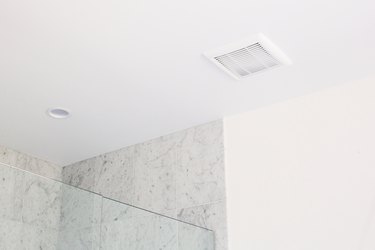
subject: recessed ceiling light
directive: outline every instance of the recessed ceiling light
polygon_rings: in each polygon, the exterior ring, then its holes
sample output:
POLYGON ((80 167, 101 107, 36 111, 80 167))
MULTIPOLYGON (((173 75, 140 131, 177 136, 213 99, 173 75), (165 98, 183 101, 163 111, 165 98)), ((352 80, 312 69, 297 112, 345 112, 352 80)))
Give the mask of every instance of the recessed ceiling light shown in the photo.
POLYGON ((51 108, 47 110, 47 114, 51 117, 57 119, 64 119, 70 117, 71 115, 69 111, 65 109, 61 108, 51 108))

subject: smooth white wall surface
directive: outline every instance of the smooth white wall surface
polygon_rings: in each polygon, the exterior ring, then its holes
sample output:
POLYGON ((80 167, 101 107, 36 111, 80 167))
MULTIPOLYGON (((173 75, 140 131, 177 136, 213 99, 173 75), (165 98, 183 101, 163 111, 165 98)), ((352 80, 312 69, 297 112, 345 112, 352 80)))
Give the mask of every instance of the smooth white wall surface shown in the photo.
POLYGON ((375 79, 367 79, 362 81, 329 89, 325 91, 287 101, 244 114, 225 119, 225 137, 229 239, 229 249, 274 250, 364 250, 375 249, 375 79))

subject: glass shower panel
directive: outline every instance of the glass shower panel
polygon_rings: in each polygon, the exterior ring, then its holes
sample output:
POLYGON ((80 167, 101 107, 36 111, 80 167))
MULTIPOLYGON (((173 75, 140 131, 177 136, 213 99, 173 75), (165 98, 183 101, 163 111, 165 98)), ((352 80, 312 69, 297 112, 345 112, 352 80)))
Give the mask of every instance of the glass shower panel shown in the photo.
POLYGON ((15 168, 0 164, 0 249, 13 250, 27 249, 34 250, 46 249, 51 250, 57 249, 66 250, 99 249, 100 237, 100 222, 102 197, 98 195, 46 178, 15 168))
POLYGON ((0 189, 1 209, 0 249, 14 250, 23 249, 56 249, 56 245, 59 235, 59 220, 61 199, 60 192, 62 184, 58 182, 44 178, 10 167, 1 165, 0 168, 0 176, 1 180, 0 189))
POLYGON ((178 250, 190 250, 194 249, 203 250, 214 250, 214 243, 215 243, 214 239, 214 235, 213 231, 212 231, 185 223, 179 222, 178 225, 178 235, 179 243, 178 250))
POLYGON ((13 250, 25 249, 32 250, 100 250, 214 250, 214 236, 212 231, 185 223, 157 214, 118 202, 87 191, 5 165, 0 164, 0 249, 13 250))
POLYGON ((103 198, 102 218, 101 227, 101 249, 118 249, 141 250, 214 250, 214 236, 212 231, 192 225, 167 217, 134 207, 109 199, 103 198))
POLYGON ((81 190, 74 187, 63 184, 61 191, 61 202, 59 236, 57 246, 57 250, 87 250, 85 249, 96 250, 100 249, 100 223, 101 219, 102 197, 96 194, 81 190))

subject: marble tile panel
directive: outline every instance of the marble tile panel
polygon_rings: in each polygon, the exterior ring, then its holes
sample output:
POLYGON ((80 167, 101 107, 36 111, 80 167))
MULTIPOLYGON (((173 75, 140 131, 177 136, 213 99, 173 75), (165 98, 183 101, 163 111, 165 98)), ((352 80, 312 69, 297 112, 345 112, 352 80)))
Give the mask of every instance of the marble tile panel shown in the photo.
POLYGON ((156 249, 151 239, 155 237, 155 233, 154 231, 156 215, 116 202, 105 199, 103 201, 103 214, 101 226, 101 249, 142 249, 142 247, 148 247, 148 249, 156 249), (142 227, 142 222, 146 223, 142 227), (139 243, 137 240, 139 237, 139 243))
POLYGON ((171 134, 163 136, 141 143, 135 145, 130 147, 135 147, 137 155, 142 157, 143 162, 158 162, 159 158, 161 160, 165 158, 166 161, 170 160, 170 156, 172 151, 181 146, 183 140, 184 140, 186 132, 182 131, 171 134))
POLYGON ((211 203, 225 198, 225 187, 224 164, 223 151, 214 152, 201 158, 195 158, 185 154, 180 157, 176 167, 176 186, 177 208, 182 208, 211 203))
POLYGON ((21 222, 17 221, 0 218, 0 249, 5 250, 18 250, 22 249, 22 239, 21 235, 22 227, 23 227, 21 222))
POLYGON ((22 188, 24 177, 24 172, 20 170, 6 166, 0 164, 0 217, 5 219, 21 221, 22 201, 23 188, 22 188))
MULTIPOLYGON (((106 197, 117 200, 152 211, 172 217, 179 215, 179 219, 192 223, 196 220, 203 220, 189 212, 196 210, 205 218, 211 218, 204 222, 200 221, 201 226, 210 225, 217 231, 220 249, 225 249, 226 229, 218 222, 213 223, 215 217, 200 209, 204 204, 219 203, 225 199, 225 181, 224 160, 223 127, 222 121, 215 121, 129 147, 84 161, 80 163, 65 167, 63 171, 64 181, 70 184, 99 193, 106 197)), ((133 214, 135 210, 123 208, 118 216, 112 218, 113 221, 104 218, 103 221, 111 221, 103 224, 102 231, 106 232, 104 238, 109 239, 114 235, 121 234, 121 230, 127 230, 127 226, 119 222, 126 218, 133 223, 137 223, 133 214)), ((131 249, 126 241, 112 243, 108 239, 108 244, 117 244, 112 249, 131 249)), ((131 238, 130 242, 137 242, 137 235, 129 233, 125 234, 131 238)), ((141 232, 145 230, 140 222, 139 227, 141 232)), ((159 225, 158 222, 149 222, 150 225, 159 225)), ((147 238, 150 231, 143 235, 147 238)), ((220 205, 225 209, 225 204, 220 205)), ((131 243, 133 248, 135 243, 131 243)))
POLYGON ((211 153, 223 150, 224 141, 223 138, 223 123, 221 119, 217 121, 211 122, 187 129, 178 133, 184 136, 183 137, 178 146, 180 153, 189 155, 192 158, 201 158, 211 153))
POLYGON ((215 248, 214 239, 214 235, 212 231, 207 230, 197 227, 193 226, 183 223, 179 223, 178 228, 178 250, 214 250, 215 248))
POLYGON ((122 249, 137 250, 145 249, 177 250, 177 221, 167 218, 142 210, 112 201, 108 200, 103 200, 103 215, 101 233, 101 249, 122 249))
POLYGON ((17 154, 17 152, 6 147, 2 146, 0 146, 0 163, 8 164, 9 165, 14 166, 16 162, 17 154))
POLYGON ((25 174, 24 182, 22 202, 23 203, 22 212, 22 222, 33 226, 37 226, 41 228, 46 228, 58 230, 59 228, 60 217, 61 201, 61 183, 51 180, 30 174, 25 174))
POLYGON ((96 157, 96 161, 98 174, 96 176, 95 189, 94 187, 95 192, 99 193, 106 197, 110 197, 111 198, 128 204, 132 204, 134 195, 134 168, 133 164, 134 154, 134 147, 128 147, 123 149, 96 157))
POLYGON ((60 181, 62 180, 62 167, 61 167, 57 165, 31 156, 25 168, 25 170, 29 171, 36 174, 49 178, 60 181))
POLYGON ((98 195, 66 185, 62 185, 61 192, 61 210, 59 230, 62 231, 73 231, 82 228, 89 228, 100 223, 101 217, 102 197, 98 195))
POLYGON ((100 249, 105 250, 109 249, 118 250, 123 249, 127 249, 131 250, 131 246, 135 239, 134 231, 132 229, 128 224, 121 222, 112 222, 114 223, 102 224, 101 225, 101 235, 100 239, 101 243, 100 245, 100 249))
POLYGON ((37 158, 29 155, 18 152, 16 152, 16 160, 14 165, 13 166, 33 173, 39 175, 56 180, 62 181, 62 168, 59 166, 55 164, 37 158))
POLYGON ((206 124, 187 130, 186 136, 176 154, 176 195, 177 199, 176 203, 177 209, 187 207, 195 206, 214 202, 225 198, 225 181, 224 158, 223 136, 222 125, 221 121, 217 121, 212 123, 206 124))
POLYGON ((158 233, 159 234, 157 238, 158 244, 158 249, 169 250, 177 250, 178 248, 178 225, 180 222, 165 217, 159 216, 158 219, 158 223, 157 227, 158 233))
POLYGON ((176 190, 175 169, 176 161, 175 152, 176 146, 181 140, 181 135, 177 134, 173 134, 136 145, 135 159, 134 163, 135 179, 135 194, 134 205, 159 213, 169 216, 175 217, 176 201, 176 190))
POLYGON ((163 214, 169 216, 175 216, 175 212, 176 194, 175 186, 174 171, 173 166, 165 166, 158 168, 152 168, 146 164, 140 167, 137 166, 135 171, 137 176, 135 180, 135 199, 133 204, 136 206, 141 207, 154 212, 163 214))
POLYGON ((225 200, 222 201, 211 204, 181 209, 178 213, 178 219, 206 228, 213 230, 215 233, 215 239, 216 243, 215 250, 227 250, 227 226, 226 209, 226 205, 225 200))
POLYGON ((60 231, 57 243, 57 249, 60 250, 100 250, 100 224, 97 224, 90 227, 85 228, 67 229, 69 230, 60 231))
POLYGON ((155 215, 151 216, 131 218, 126 221, 116 221, 112 223, 103 223, 101 230, 102 235, 101 239, 101 249, 127 249, 131 250, 140 249, 157 249, 157 237, 156 227, 157 219, 155 215))
POLYGON ((102 210, 101 223, 108 224, 119 221, 126 222, 133 218, 141 217, 154 216, 155 214, 142 209, 141 209, 121 203, 110 199, 104 198, 103 197, 102 206, 102 210))
POLYGON ((59 234, 58 230, 53 229, 45 227, 46 226, 35 225, 23 224, 21 232, 21 243, 22 247, 18 249, 33 250, 56 250, 57 248, 59 234))
POLYGON ((31 159, 31 156, 17 152, 16 155, 16 159, 14 167, 16 167, 23 170, 26 170, 27 166, 31 159))
POLYGON ((94 187, 96 176, 99 170, 97 168, 96 162, 96 158, 91 158, 89 159, 75 163, 71 165, 63 167, 62 174, 62 179, 64 183, 90 191, 94 191, 94 187))

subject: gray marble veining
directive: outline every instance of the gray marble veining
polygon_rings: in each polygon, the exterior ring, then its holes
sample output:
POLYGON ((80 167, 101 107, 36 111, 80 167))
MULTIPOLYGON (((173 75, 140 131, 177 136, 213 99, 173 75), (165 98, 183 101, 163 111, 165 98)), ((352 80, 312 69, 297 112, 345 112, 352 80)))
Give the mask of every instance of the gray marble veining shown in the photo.
POLYGON ((22 249, 32 249, 45 250, 43 249, 53 250, 57 249, 58 240, 59 234, 58 230, 44 227, 46 226, 35 225, 23 224, 21 232, 21 239, 22 249))
POLYGON ((23 192, 22 188, 24 177, 24 173, 13 168, 5 167, 0 166, 0 218, 21 221, 22 203, 22 192, 23 192))
POLYGON ((62 178, 63 182, 86 190, 93 191, 94 191, 97 172, 96 162, 97 162, 96 158, 91 158, 86 160, 75 163, 71 165, 63 167, 63 171, 62 178))
POLYGON ((100 250, 100 223, 92 226, 84 228, 74 228, 66 230, 60 231, 59 236, 57 243, 57 249, 62 250, 100 250))
POLYGON ((15 151, 3 146, 0 146, 0 163, 9 164, 7 165, 15 166, 18 153, 15 151))
POLYGON ((58 233, 60 212, 60 208, 59 193, 61 184, 55 181, 28 173, 21 170, 3 165, 0 165, 0 230, 0 249, 55 249, 58 233))
POLYGON ((9 250, 18 250, 23 249, 27 250, 42 249, 46 249, 50 250, 57 249, 56 247, 58 242, 58 231, 53 229, 47 228, 40 226, 27 224, 17 221, 0 219, 0 249, 9 250))
POLYGON ((225 185, 224 162, 223 131, 222 123, 214 122, 186 130, 186 135, 177 153, 176 177, 177 189, 177 208, 182 208, 205 204, 221 200, 225 198, 225 185))
POLYGON ((215 231, 215 250, 223 250, 227 249, 227 230, 226 205, 225 200, 214 203, 205 205, 188 208, 181 209, 178 213, 178 219, 206 228, 211 229, 215 231))
MULTIPOLYGON (((191 128, 112 152, 95 157, 63 168, 63 180, 70 184, 99 193, 106 197, 171 217, 175 217, 179 214, 179 218, 193 224, 198 222, 185 215, 188 209, 205 205, 222 206, 225 214, 225 182, 223 128, 223 122, 220 120, 191 128)), ((227 222, 224 220, 220 223, 212 223, 210 228, 216 232, 219 238, 217 245, 224 246, 220 249, 225 249, 226 243, 221 243, 226 241, 226 228, 221 226, 227 222)), ((210 221, 219 220, 223 218, 219 213, 210 215, 210 221)), ((202 216, 208 216, 201 210, 197 209, 196 213, 203 213, 202 216)), ((116 227, 109 227, 102 230, 115 230, 116 227)))
POLYGON ((103 202, 103 212, 101 233, 101 249, 126 249, 133 250, 144 249, 177 250, 177 221, 164 217, 110 200, 104 199, 103 202))
POLYGON ((0 218, 0 249, 9 250, 17 250, 22 249, 22 244, 21 240, 22 240, 21 234, 23 225, 22 226, 22 222, 6 219, 0 218))
POLYGON ((2 163, 28 171, 45 177, 57 180, 62 180, 62 167, 57 165, 35 157, 26 154, 7 148, 3 146, 0 146, 0 163, 2 163))
MULTIPOLYGON (((219 242, 225 242, 226 228, 221 225, 226 223, 221 213, 213 213, 211 207, 220 207, 225 208, 225 189, 224 166, 223 129, 222 120, 210 123, 178 132, 83 161, 64 168, 63 181, 81 188, 93 191, 120 201, 173 217, 178 215, 179 219, 202 226, 206 226, 215 230, 219 242)), ((1 173, 5 178, 0 188, 0 192, 7 194, 0 198, 3 204, 9 204, 0 209, 1 218, 24 220, 24 222, 34 226, 42 226, 47 223, 52 230, 58 225, 51 218, 56 214, 61 213, 61 228, 79 228, 74 224, 90 225, 95 219, 84 216, 80 219, 74 218, 73 214, 83 214, 89 203, 82 202, 82 210, 73 207, 77 205, 78 197, 71 197, 52 185, 52 189, 46 184, 28 180, 20 181, 24 177, 5 172, 1 173), (33 206, 32 212, 22 212, 22 203, 28 206, 33 206), (66 200, 66 205, 60 207, 57 205, 62 199, 66 200), (39 199, 43 205, 33 204, 32 199, 39 199), (47 218, 40 218, 39 214, 46 212, 47 218), (26 192, 21 198, 20 191, 26 192), (40 207, 47 207, 44 212, 40 207)), ((59 166, 0 146, 0 161, 40 175, 55 179, 61 179, 59 166)), ((77 234, 84 238, 85 232, 77 234)))
POLYGON ((14 168, 4 165, 0 165, 0 249, 91 249, 99 249, 101 208, 102 197, 61 183, 56 181, 14 168))
POLYGON ((56 180, 61 180, 62 178, 61 177, 62 167, 61 167, 57 165, 34 157, 28 156, 27 155, 27 160, 25 165, 20 165, 17 160, 16 165, 18 167, 23 168, 23 169, 39 175, 56 180))
POLYGON ((102 234, 101 239, 102 249, 121 249, 136 250, 140 249, 149 250, 153 249, 164 250, 179 250, 183 249, 196 250, 214 250, 214 241, 213 232, 208 230, 184 223, 165 217, 122 204, 110 200, 104 199, 103 204, 103 209, 102 226, 101 230, 102 234))
POLYGON ((207 250, 215 250, 214 239, 214 233, 197 227, 193 227, 189 225, 181 223, 178 227, 178 249, 181 250, 190 250, 194 249, 207 250))
POLYGON ((188 155, 183 155, 177 165, 176 184, 177 182, 177 207, 182 208, 215 202, 225 198, 224 173, 224 166, 222 154, 213 153, 205 156, 204 158, 198 159, 193 158, 188 155))
POLYGON ((60 223, 59 227, 60 231, 70 231, 74 229, 78 229, 91 227, 100 223, 102 202, 102 197, 98 195, 71 187, 72 186, 63 185, 61 189, 61 204, 60 219, 60 223))
POLYGON ((59 228, 60 217, 61 207, 61 188, 62 184, 58 182, 29 174, 25 174, 23 191, 22 204, 22 221, 27 224, 40 227, 58 230, 59 228))
MULTIPOLYGON (((211 231, 190 225, 150 212, 117 202, 89 192, 66 185, 56 181, 14 168, 3 165, 0 169, 0 200, 8 206, 0 206, 0 249, 56 249, 60 250, 71 249, 89 249, 93 250, 104 249, 111 249, 148 250, 152 249, 165 250, 191 249, 200 250, 211 250, 214 244, 211 231)), ((160 161, 149 154, 144 166, 162 173, 166 165, 174 167, 173 160, 167 165, 165 158, 160 161)), ((152 150, 147 145, 143 150, 149 152, 157 152, 157 143, 152 150)), ((110 157, 116 164, 110 166, 122 166, 117 164, 119 155, 110 157)), ((165 147, 165 153, 174 151, 165 147)), ((129 154, 129 158, 134 159, 134 154, 129 154)), ((133 161, 128 160, 123 166, 133 161)), ((160 151, 154 155, 158 158, 160 151)))
POLYGON ((62 250, 68 249, 73 250, 98 250, 100 246, 100 227, 102 212, 102 197, 93 193, 87 192, 83 190, 77 189, 71 186, 63 185, 61 189, 61 193, 62 197, 61 202, 61 211, 60 218, 59 235, 57 249, 62 250))
POLYGON ((155 139, 148 142, 136 145, 134 166, 135 172, 134 180, 135 190, 135 196, 134 205, 145 208, 152 211, 170 216, 175 216, 176 202, 175 163, 175 146, 177 143, 177 138, 170 136, 168 137, 155 139))
POLYGON ((134 147, 129 147, 123 149, 96 157, 96 167, 97 172, 95 184, 94 191, 103 195, 104 196, 130 204, 132 204, 133 200, 134 192, 134 168, 133 164, 134 154, 134 147))

